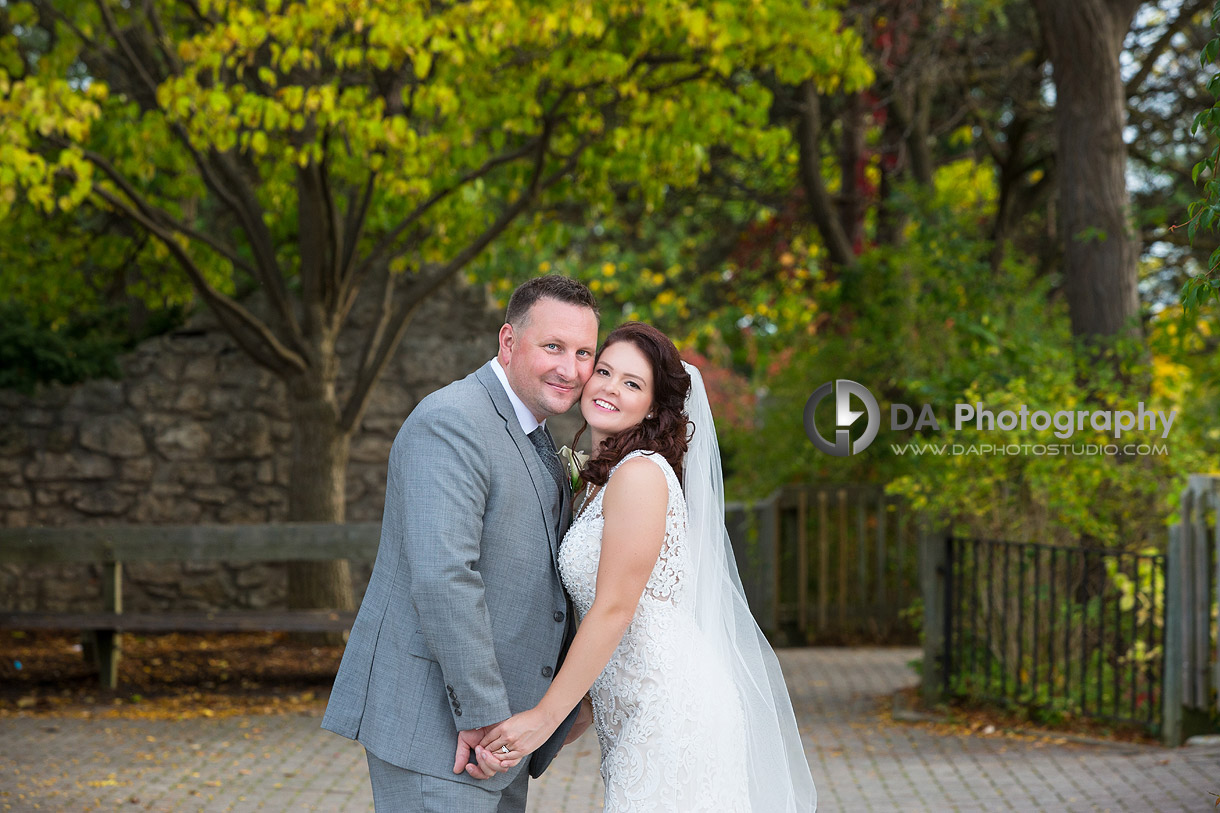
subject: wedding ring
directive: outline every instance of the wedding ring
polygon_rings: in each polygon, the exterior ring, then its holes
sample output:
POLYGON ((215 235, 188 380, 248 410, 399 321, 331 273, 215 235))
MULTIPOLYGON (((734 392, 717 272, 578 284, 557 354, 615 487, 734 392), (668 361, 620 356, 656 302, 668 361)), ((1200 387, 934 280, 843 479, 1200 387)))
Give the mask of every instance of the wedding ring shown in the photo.
POLYGON ((503 754, 507 754, 510 753, 510 749, 507 745, 503 745, 499 751, 499 753, 503 754))

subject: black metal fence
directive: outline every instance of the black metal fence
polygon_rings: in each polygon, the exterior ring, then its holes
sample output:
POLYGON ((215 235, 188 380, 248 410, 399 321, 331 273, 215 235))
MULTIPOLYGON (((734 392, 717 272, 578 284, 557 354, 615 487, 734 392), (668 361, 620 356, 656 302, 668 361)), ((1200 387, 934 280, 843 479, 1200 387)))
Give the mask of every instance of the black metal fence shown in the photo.
POLYGON ((1161 554, 949 537, 944 566, 943 690, 950 695, 1019 706, 1046 720, 1084 717, 1137 725, 1153 733, 1160 731, 1165 650, 1165 557, 1161 554))

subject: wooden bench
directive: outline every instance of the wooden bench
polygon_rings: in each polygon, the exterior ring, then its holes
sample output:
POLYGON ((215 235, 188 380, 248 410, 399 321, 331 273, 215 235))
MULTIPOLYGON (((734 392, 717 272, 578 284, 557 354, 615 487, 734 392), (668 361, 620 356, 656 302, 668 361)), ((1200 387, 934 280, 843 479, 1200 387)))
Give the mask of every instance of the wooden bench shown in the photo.
POLYGON ((102 608, 96 612, 0 611, 0 628, 76 630, 83 632, 85 657, 95 660, 103 687, 116 688, 122 632, 271 631, 310 632, 347 631, 354 621, 355 611, 274 609, 270 610, 164 611, 129 613, 123 612, 123 565, 135 562, 219 562, 234 563, 348 560, 372 562, 376 556, 381 523, 326 524, 287 523, 268 525, 190 526, 103 526, 64 528, 0 528, 0 564, 37 565, 69 563, 102 565, 102 608))

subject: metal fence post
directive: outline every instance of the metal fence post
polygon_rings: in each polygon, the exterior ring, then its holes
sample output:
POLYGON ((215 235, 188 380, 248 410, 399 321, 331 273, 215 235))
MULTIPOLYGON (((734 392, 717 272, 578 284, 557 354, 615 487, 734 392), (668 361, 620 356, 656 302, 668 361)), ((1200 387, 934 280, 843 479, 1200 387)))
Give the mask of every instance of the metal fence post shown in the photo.
POLYGON ((1174 525, 1169 528, 1169 546, 1166 564, 1164 635, 1164 665, 1162 675, 1162 741, 1166 746, 1175 747, 1182 743, 1183 670, 1183 650, 1182 643, 1183 621, 1182 571, 1181 560, 1183 554, 1182 525, 1174 525))
POLYGON ((945 634, 945 624, 950 607, 946 607, 946 586, 948 577, 949 537, 947 529, 921 527, 919 537, 919 566, 921 594, 923 599, 923 655, 921 681, 921 692, 925 703, 936 703, 944 698, 946 687, 945 657, 948 643, 945 634))

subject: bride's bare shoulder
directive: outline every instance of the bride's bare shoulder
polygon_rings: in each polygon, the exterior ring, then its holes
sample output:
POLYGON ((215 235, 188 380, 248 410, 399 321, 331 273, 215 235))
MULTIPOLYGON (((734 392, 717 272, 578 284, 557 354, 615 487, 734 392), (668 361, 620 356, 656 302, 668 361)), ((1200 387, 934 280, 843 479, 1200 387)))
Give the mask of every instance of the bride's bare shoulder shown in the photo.
POLYGON ((663 498, 667 494, 668 486, 664 469, 657 462, 664 463, 664 458, 654 454, 641 454, 626 460, 618 466, 608 481, 605 488, 605 501, 611 501, 617 498, 639 499, 643 494, 651 497, 659 495, 663 498))

